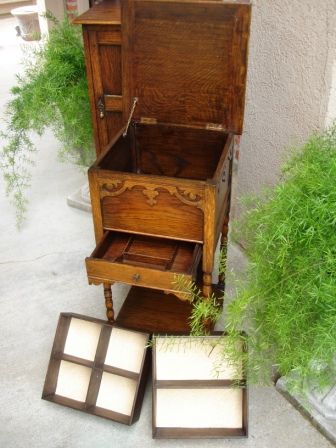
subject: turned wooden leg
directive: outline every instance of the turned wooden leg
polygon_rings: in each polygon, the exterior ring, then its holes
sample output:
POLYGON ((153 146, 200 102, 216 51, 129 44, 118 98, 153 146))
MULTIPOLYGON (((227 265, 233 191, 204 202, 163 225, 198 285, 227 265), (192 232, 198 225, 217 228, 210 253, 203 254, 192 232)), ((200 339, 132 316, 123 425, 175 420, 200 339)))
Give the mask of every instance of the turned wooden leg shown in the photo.
POLYGON ((112 285, 108 283, 104 283, 104 293, 106 309, 106 314, 107 318, 110 322, 114 322, 114 312, 113 308, 112 291, 111 287, 112 285))
POLYGON ((203 284, 202 291, 204 298, 210 297, 210 296, 212 293, 212 273, 205 273, 204 271, 203 276, 203 284))

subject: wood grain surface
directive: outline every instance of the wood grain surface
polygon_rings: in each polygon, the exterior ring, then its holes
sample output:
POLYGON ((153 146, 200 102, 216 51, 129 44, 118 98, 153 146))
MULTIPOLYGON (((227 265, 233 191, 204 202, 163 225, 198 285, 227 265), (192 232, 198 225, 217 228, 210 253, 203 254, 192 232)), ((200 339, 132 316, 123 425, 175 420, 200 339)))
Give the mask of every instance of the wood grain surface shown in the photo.
POLYGON ((171 123, 204 127, 210 123, 220 125, 228 132, 241 134, 243 122, 248 43, 250 20, 250 5, 241 3, 153 1, 143 0, 125 0, 122 4, 123 34, 122 38, 124 74, 123 74, 125 117, 135 96, 139 99, 133 118, 147 117, 156 119, 160 123, 171 123))

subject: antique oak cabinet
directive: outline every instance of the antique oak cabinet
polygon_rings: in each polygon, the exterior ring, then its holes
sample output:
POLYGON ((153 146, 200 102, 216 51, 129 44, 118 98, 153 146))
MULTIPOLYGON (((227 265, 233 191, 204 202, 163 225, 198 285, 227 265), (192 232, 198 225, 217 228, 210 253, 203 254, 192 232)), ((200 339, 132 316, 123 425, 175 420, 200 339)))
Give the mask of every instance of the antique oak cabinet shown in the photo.
POLYGON ((214 253, 220 235, 225 243, 230 203, 231 172, 234 135, 242 133, 250 17, 250 3, 244 0, 231 2, 192 0, 129 0, 121 2, 121 16, 116 2, 105 2, 98 6, 103 22, 91 25, 87 17, 94 17, 94 9, 78 20, 84 27, 92 111, 95 127, 98 158, 88 172, 97 247, 86 261, 89 283, 104 285, 108 319, 114 320, 111 285, 120 281, 133 286, 117 320, 125 326, 154 332, 185 330, 190 306, 177 298, 183 299, 173 282, 175 274, 181 274, 200 283, 205 298, 210 295, 213 287, 214 253), (116 23, 116 17, 121 18, 121 25, 116 23))

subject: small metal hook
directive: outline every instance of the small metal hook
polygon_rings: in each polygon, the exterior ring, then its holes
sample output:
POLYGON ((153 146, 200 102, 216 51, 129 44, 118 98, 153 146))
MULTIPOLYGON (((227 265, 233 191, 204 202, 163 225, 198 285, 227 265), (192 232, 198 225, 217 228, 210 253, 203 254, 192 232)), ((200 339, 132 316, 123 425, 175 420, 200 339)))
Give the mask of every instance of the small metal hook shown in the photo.
POLYGON ((139 98, 135 97, 134 96, 133 103, 130 113, 125 130, 123 134, 123 137, 126 137, 128 130, 129 127, 131 122, 132 117, 134 113, 135 108, 139 98))

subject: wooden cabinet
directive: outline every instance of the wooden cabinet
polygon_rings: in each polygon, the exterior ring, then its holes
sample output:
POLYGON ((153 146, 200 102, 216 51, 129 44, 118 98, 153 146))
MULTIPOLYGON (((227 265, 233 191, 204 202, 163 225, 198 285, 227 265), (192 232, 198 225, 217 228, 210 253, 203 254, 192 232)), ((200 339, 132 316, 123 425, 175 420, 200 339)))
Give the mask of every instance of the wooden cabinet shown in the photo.
MULTIPOLYGON (((158 301, 159 290, 180 296, 173 285, 174 273, 184 273, 188 279, 198 280, 206 298, 212 291, 215 248, 221 235, 222 246, 226 243, 230 204, 232 161, 234 146, 234 135, 242 133, 250 17, 250 3, 246 0, 231 2, 140 0, 126 0, 122 3, 121 26, 115 23, 118 4, 114 2, 104 2, 87 14, 92 16, 106 7, 105 22, 98 25, 80 17, 76 22, 85 24, 84 29, 92 110, 95 123, 98 159, 88 171, 97 249, 87 261, 88 278, 91 283, 103 283, 109 320, 114 318, 110 285, 117 281, 148 288, 153 292, 155 305, 161 315, 160 304, 166 302, 163 297, 158 301)), ((174 331, 180 324, 156 327, 142 311, 143 331, 174 331)), ((131 313, 137 313, 134 288, 130 295, 133 306, 131 313)), ((121 313, 124 325, 126 304, 121 313)))
POLYGON ((215 246, 224 223, 226 209, 228 205, 230 190, 229 180, 233 145, 233 136, 222 132, 162 125, 138 125, 132 124, 128 136, 118 135, 116 140, 89 170, 89 174, 96 238, 99 242, 106 230, 119 231, 193 242, 201 244, 203 251, 203 292, 207 296, 211 291, 215 246))

